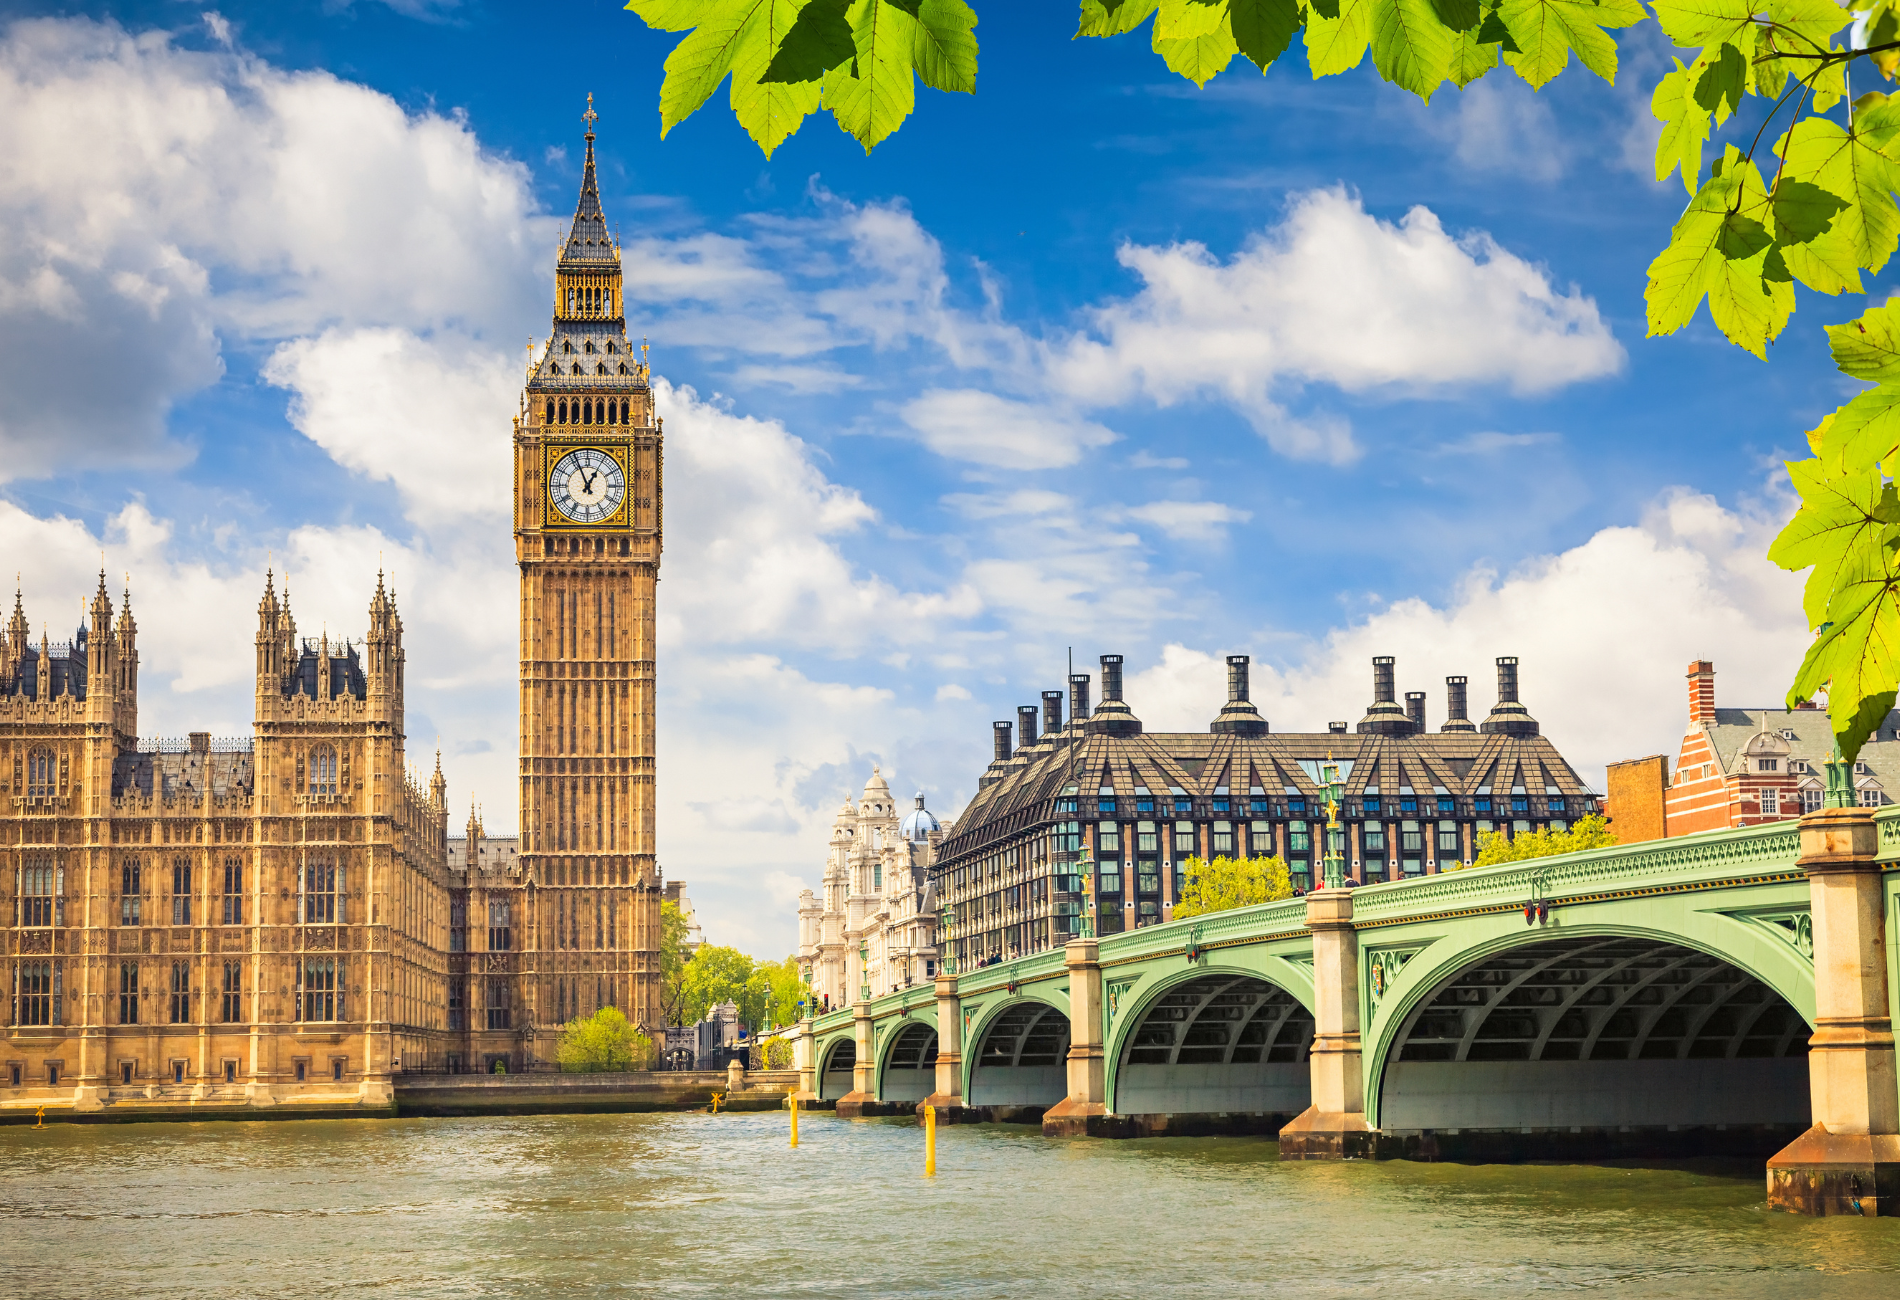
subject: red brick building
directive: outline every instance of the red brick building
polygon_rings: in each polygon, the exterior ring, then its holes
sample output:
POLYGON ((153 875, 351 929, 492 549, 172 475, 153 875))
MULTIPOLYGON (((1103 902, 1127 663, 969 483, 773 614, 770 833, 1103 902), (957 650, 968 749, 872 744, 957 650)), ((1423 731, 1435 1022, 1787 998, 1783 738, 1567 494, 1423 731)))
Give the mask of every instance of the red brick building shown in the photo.
MULTIPOLYGON (((1688 666, 1689 717, 1672 776, 1667 758, 1657 756, 1609 765, 1606 807, 1621 841, 1629 842, 1793 818, 1821 805, 1825 779, 1824 766, 1833 746, 1827 712, 1809 703, 1793 710, 1717 708, 1713 662, 1698 659, 1688 666)), ((1900 782, 1900 712, 1890 714, 1863 749, 1852 777, 1862 806, 1877 807, 1891 801, 1886 788, 1900 782)))

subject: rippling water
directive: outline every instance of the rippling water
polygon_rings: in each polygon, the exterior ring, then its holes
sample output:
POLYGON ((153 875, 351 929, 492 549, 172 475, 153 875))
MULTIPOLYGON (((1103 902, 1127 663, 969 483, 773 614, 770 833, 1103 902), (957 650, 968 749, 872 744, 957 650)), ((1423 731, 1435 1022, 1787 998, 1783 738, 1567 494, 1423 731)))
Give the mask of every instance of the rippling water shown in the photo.
POLYGON ((1760 1166, 1697 1163, 1668 1168, 1280 1163, 1275 1143, 1251 1139, 1047 1140, 1032 1130, 995 1126, 941 1128, 938 1177, 922 1179, 922 1131, 912 1122, 803 1117, 800 1148, 788 1150, 783 1114, 736 1114, 0 1128, 0 1275, 9 1294, 26 1297, 387 1295, 403 1297, 549 1295, 880 1297, 1512 1296, 1541 1291, 1587 1291, 1619 1296, 1900 1297, 1900 1221, 1805 1220, 1764 1210, 1760 1166))

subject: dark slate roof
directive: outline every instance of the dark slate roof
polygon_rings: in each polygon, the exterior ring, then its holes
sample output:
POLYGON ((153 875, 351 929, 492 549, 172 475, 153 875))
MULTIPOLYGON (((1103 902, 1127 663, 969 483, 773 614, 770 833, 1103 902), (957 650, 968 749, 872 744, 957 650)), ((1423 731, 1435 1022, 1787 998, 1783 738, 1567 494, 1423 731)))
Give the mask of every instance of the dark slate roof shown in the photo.
MULTIPOLYGON (((82 627, 73 643, 52 643, 47 647, 52 673, 51 698, 56 699, 69 693, 79 700, 86 699, 87 683, 87 631, 82 627)), ((17 679, 9 683, 9 694, 19 694, 36 701, 39 697, 40 648, 29 644, 22 654, 17 679)))
POLYGON ((1053 801, 1072 785, 1085 803, 1108 785, 1125 801, 1143 787, 1158 800, 1157 820, 1168 815, 1171 795, 1195 801, 1194 817, 1206 817, 1204 800, 1225 786, 1238 811, 1256 788, 1269 800, 1320 799, 1318 765, 1330 759, 1340 762, 1348 799, 1359 799, 1370 786, 1386 797, 1407 793, 1468 797, 1482 793, 1509 794, 1521 788, 1535 798, 1551 793, 1577 798, 1592 794, 1545 736, 1450 732, 1391 735, 1340 732, 1225 735, 1202 733, 1082 734, 1071 724, 1053 739, 1046 737, 989 769, 983 784, 939 849, 937 864, 1056 817, 1053 801))
POLYGON ((134 796, 172 798, 187 794, 196 797, 208 792, 215 797, 249 796, 254 786, 254 760, 250 752, 211 752, 196 749, 183 752, 154 753, 150 752, 123 753, 114 761, 112 797, 134 796))
POLYGON ((552 337, 528 384, 531 392, 560 392, 571 390, 629 391, 648 387, 638 368, 639 356, 627 341, 622 320, 557 320, 552 337))
POLYGON ((564 247, 561 260, 564 268, 585 269, 603 262, 615 262, 614 248, 607 229, 598 191, 594 150, 594 135, 591 130, 585 135, 586 147, 582 185, 569 237, 564 247))
MULTIPOLYGON (((335 699, 349 694, 360 700, 366 698, 366 680, 357 648, 346 641, 341 648, 334 645, 330 646, 330 696, 335 699)), ((304 695, 314 699, 319 697, 319 687, 322 671, 320 642, 304 638, 300 657, 285 681, 285 698, 304 695)))

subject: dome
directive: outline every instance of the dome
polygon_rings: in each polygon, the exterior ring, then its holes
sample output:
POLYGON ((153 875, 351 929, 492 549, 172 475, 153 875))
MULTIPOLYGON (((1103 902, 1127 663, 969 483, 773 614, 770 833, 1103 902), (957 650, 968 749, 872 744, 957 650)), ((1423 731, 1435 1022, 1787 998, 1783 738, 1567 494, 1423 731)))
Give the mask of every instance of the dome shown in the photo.
POLYGON ((905 817, 900 824, 900 833, 905 840, 915 843, 925 842, 929 835, 940 831, 940 823, 925 807, 925 797, 920 791, 915 797, 914 810, 905 817))

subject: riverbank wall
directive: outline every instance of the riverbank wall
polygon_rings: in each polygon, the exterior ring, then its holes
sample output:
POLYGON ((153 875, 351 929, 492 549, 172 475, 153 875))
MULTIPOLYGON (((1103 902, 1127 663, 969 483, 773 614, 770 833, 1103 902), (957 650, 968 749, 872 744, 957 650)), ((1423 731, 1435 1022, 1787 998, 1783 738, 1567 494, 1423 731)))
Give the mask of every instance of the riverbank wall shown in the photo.
POLYGON ((459 1075, 403 1073, 390 1079, 346 1083, 314 1080, 302 1085, 240 1085, 152 1084, 138 1087, 21 1089, 22 1095, 0 1098, 0 1124, 166 1122, 363 1117, 506 1115, 683 1111, 709 1108, 716 1093, 721 1095, 720 1110, 769 1110, 781 1108, 797 1083, 796 1071, 751 1071, 737 1092, 730 1090, 728 1073, 719 1070, 574 1074, 459 1075))

